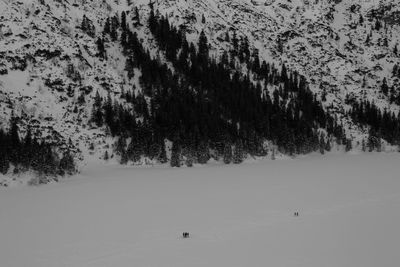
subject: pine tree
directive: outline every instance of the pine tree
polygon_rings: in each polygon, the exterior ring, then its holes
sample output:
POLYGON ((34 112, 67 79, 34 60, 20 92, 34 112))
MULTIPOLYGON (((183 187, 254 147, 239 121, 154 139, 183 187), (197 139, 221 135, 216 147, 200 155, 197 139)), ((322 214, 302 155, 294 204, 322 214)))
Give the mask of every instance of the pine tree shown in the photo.
POLYGON ((141 25, 140 19, 140 15, 139 12, 138 7, 135 7, 135 15, 136 23, 139 25, 141 25))
POLYGON ((286 82, 288 80, 288 76, 287 71, 285 64, 282 65, 281 74, 281 80, 282 82, 286 82))
POLYGON ((121 28, 124 33, 127 29, 127 26, 126 15, 125 11, 122 11, 121 14, 121 28))
POLYGON ((382 93, 387 96, 389 91, 389 87, 388 87, 386 78, 384 78, 382 82, 381 89, 382 93))
MULTIPOLYGON (((59 165, 61 170, 65 171, 67 174, 71 175, 76 172, 75 167, 74 159, 69 151, 66 151, 60 161, 60 163, 59 165)), ((50 152, 49 155, 51 154, 50 152)))
POLYGON ((393 76, 396 76, 397 75, 399 70, 399 66, 396 64, 395 64, 392 71, 393 76))
POLYGON ((368 34, 365 42, 367 46, 368 45, 370 44, 370 35, 368 34))
POLYGON ((194 162, 194 157, 193 152, 191 148, 188 148, 186 154, 185 152, 186 157, 185 164, 187 167, 192 167, 194 162))
POLYGON ((115 17, 112 17, 111 21, 110 32, 110 36, 112 41, 116 41, 118 38, 118 34, 117 29, 119 25, 119 21, 117 16, 113 16, 115 17))
POLYGON ((18 124, 18 118, 12 116, 10 122, 10 127, 9 134, 12 148, 18 148, 20 145, 19 131, 18 124))
POLYGON ((242 63, 244 62, 248 63, 250 58, 250 54, 249 43, 247 36, 245 36, 245 37, 241 39, 240 50, 239 55, 239 59, 242 63))
POLYGON ((92 121, 99 127, 101 127, 103 124, 103 120, 102 103, 102 99, 100 96, 99 92, 97 91, 94 99, 94 103, 92 109, 92 121))
POLYGON ((322 155, 323 153, 324 155, 326 146, 325 139, 325 135, 323 134, 321 134, 319 142, 319 150, 322 155))
POLYGON ((33 150, 32 152, 33 144, 32 135, 30 126, 28 126, 27 132, 24 140, 22 152, 23 153, 22 157, 22 164, 23 164, 25 168, 29 168, 31 164, 32 156, 33 150))
POLYGON ((151 8, 151 9, 148 21, 150 31, 154 34, 157 26, 157 22, 154 12, 153 8, 151 8))
POLYGON ((379 31, 382 27, 382 25, 380 21, 381 20, 376 20, 375 25, 375 30, 379 31))
POLYGON ((347 139, 346 142, 346 146, 345 151, 348 152, 352 150, 352 143, 351 139, 347 139))
POLYGON ((199 54, 200 58, 204 59, 208 58, 209 49, 208 46, 208 41, 206 36, 203 30, 200 34, 198 45, 199 49, 199 54))
POLYGON ((127 152, 127 157, 133 161, 134 162, 138 162, 143 154, 144 154, 144 150, 143 152, 141 145, 143 145, 138 142, 140 142, 137 137, 133 137, 128 147, 127 152))
POLYGON ((95 36, 95 28, 92 21, 85 16, 87 15, 83 15, 83 18, 81 23, 81 27, 82 31, 89 35, 90 37, 94 38, 95 36))
POLYGON ((206 164, 210 158, 209 151, 209 149, 207 144, 204 140, 200 142, 198 149, 197 157, 200 164, 206 164))
POLYGON ((225 35, 225 40, 226 42, 230 42, 230 36, 228 30, 225 35))
POLYGON ((276 154, 275 156, 276 152, 275 153, 276 150, 274 146, 272 149, 271 158, 271 160, 275 160, 276 158, 276 154))
POLYGON ((224 155, 223 160, 225 164, 230 164, 232 161, 232 148, 230 144, 225 144, 224 147, 224 155))
POLYGON ((238 55, 239 49, 239 42, 237 36, 236 31, 234 31, 232 39, 232 47, 233 45, 232 58, 233 58, 238 55))
POLYGON ((125 138, 121 136, 118 140, 115 148, 115 151, 117 155, 123 155, 121 154, 125 153, 126 149, 126 140, 125 138))
POLYGON ((127 42, 127 32, 125 31, 124 30, 121 34, 120 40, 121 44, 121 46, 122 46, 124 50, 123 52, 126 53, 128 43, 127 42))
POLYGON ((178 142, 176 141, 174 141, 172 146, 171 153, 171 158, 170 163, 171 167, 180 167, 180 155, 181 151, 180 150, 180 146, 178 142))
POLYGON ((0 127, 0 152, 1 150, 0 157, 0 173, 4 175, 8 172, 9 167, 10 163, 9 165, 8 155, 9 151, 7 144, 8 146, 8 136, 4 133, 2 129, 0 127))
POLYGON ((235 143, 235 147, 233 157, 233 163, 236 164, 242 163, 244 158, 243 144, 241 140, 237 140, 235 143))
POLYGON ((204 23, 205 25, 206 21, 204 14, 202 14, 202 21, 201 19, 203 25, 204 23))
POLYGON ((21 161, 21 144, 19 136, 18 119, 12 115, 10 122, 10 127, 8 135, 9 135, 10 146, 11 150, 10 161, 15 164, 20 163, 21 161))
POLYGON ((328 138, 325 144, 325 150, 329 152, 331 151, 331 143, 329 138, 328 138))
POLYGON ((166 153, 165 144, 163 140, 162 140, 160 144, 161 149, 160 153, 158 157, 158 161, 163 164, 167 162, 168 161, 166 153))
POLYGON ((383 46, 388 47, 389 43, 388 45, 388 39, 385 37, 383 40, 383 46))
POLYGON ((124 151, 121 153, 120 164, 124 165, 128 163, 129 160, 127 151, 124 151))
POLYGON ((8 170, 9 170, 10 164, 4 153, 0 153, 0 173, 4 175, 7 174, 8 170))
POLYGON ((107 18, 104 26, 103 35, 106 35, 111 33, 111 27, 110 18, 107 18))
POLYGON ((88 29, 88 21, 86 15, 83 15, 83 18, 81 23, 81 27, 82 31, 86 32, 88 29))
POLYGON ((97 47, 98 51, 98 54, 97 54, 100 58, 105 59, 106 57, 106 53, 104 43, 104 39, 100 38, 98 38, 96 42, 97 47))

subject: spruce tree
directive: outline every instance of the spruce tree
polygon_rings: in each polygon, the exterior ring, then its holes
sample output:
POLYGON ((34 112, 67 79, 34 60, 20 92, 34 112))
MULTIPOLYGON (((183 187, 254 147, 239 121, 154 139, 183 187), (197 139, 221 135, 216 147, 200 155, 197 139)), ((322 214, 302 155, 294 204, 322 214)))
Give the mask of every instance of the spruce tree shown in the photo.
POLYGON ((104 43, 104 39, 103 39, 99 37, 96 42, 97 47, 98 51, 98 54, 97 54, 100 58, 105 59, 106 57, 106 53, 104 43))
POLYGON ((179 141, 174 141, 172 145, 171 154, 171 158, 170 163, 171 167, 180 167, 180 146, 178 142, 179 141))
POLYGON ((199 49, 199 56, 201 59, 206 60, 208 57, 209 50, 207 37, 206 36, 204 32, 204 30, 202 30, 200 34, 198 45, 199 49))
POLYGON ((115 151, 117 155, 123 155, 121 154, 125 153, 126 149, 126 140, 123 136, 119 137, 116 144, 115 151))
POLYGON ((135 7, 135 18, 137 22, 137 24, 141 25, 139 24, 141 24, 140 20, 140 16, 139 12, 138 7, 135 7))
POLYGON ((8 160, 7 159, 5 154, 3 153, 1 153, 0 156, 0 173, 4 175, 8 172, 10 165, 8 160))
POLYGON ((105 23, 104 26, 103 35, 105 35, 110 34, 111 30, 111 27, 110 18, 107 18, 105 23))
POLYGON ((165 144, 163 140, 162 140, 160 144, 161 149, 160 153, 158 157, 158 161, 163 164, 167 162, 168 161, 166 153, 165 144))
POLYGON ((121 14, 121 28, 124 33, 127 29, 127 26, 126 15, 125 11, 122 11, 121 14))
POLYGON ((225 164, 230 164, 232 161, 232 148, 230 144, 228 143, 229 144, 225 144, 224 149, 224 153, 223 160, 225 164))
POLYGON ((347 139, 346 144, 345 151, 348 152, 352 150, 352 143, 351 139, 347 139))
POLYGON ((201 141, 197 149, 198 149, 197 155, 198 161, 198 163, 202 164, 206 164, 210 158, 208 145, 206 141, 202 140, 204 141, 201 141))
POLYGON ((235 164, 239 164, 243 162, 244 157, 243 144, 241 140, 237 140, 235 143, 235 145, 233 157, 233 163, 235 164))
POLYGON ((322 155, 323 153, 324 155, 326 146, 325 139, 325 135, 321 134, 319 141, 319 150, 322 155))
POLYGON ((70 152, 68 151, 66 151, 63 155, 63 156, 60 161, 60 169, 61 169, 67 173, 67 174, 71 175, 76 172, 75 167, 75 165, 74 160, 70 152))
POLYGON ((388 95, 389 87, 387 84, 387 81, 385 77, 382 82, 381 89, 382 93, 387 96, 388 95))

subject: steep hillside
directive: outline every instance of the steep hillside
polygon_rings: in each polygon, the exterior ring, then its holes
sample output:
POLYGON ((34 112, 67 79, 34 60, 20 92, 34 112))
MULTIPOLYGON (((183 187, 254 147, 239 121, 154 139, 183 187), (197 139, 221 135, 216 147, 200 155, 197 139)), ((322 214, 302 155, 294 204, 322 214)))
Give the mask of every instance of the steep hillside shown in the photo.
MULTIPOLYGON (((346 123, 345 111, 349 109, 346 99, 361 101, 367 99, 374 102, 382 108, 386 108, 397 113, 399 101, 399 74, 392 71, 400 64, 399 58, 400 52, 396 48, 400 42, 399 5, 398 1, 358 1, 354 0, 334 1, 308 1, 304 0, 288 1, 283 0, 251 1, 235 0, 231 1, 197 0, 183 1, 160 1, 160 9, 178 24, 183 26, 196 37, 204 27, 210 39, 210 43, 221 52, 225 49, 224 42, 226 32, 234 32, 247 37, 254 46, 259 49, 263 58, 279 65, 286 64, 289 69, 296 70, 307 78, 310 84, 310 88, 322 98, 325 106, 333 113, 337 115, 346 123), (388 86, 394 93, 384 93, 381 89, 385 77, 388 86), (206 17, 206 23, 201 23, 202 15, 206 17)), ((352 129, 351 134, 359 140, 359 129, 352 129)), ((351 127, 352 121, 346 126, 351 127)))
POLYGON ((29 127, 35 139, 53 145, 58 154, 73 153, 79 166, 90 160, 109 159, 140 164, 162 162, 172 158, 173 165, 203 163, 210 159, 240 162, 248 155, 263 156, 277 153, 300 154, 316 150, 330 150, 334 143, 347 149, 382 149, 380 137, 395 146, 400 138, 398 117, 400 65, 397 46, 400 38, 400 5, 395 1, 367 1, 345 0, 341 1, 271 0, 244 1, 240 0, 160 0, 150 3, 146 0, 105 0, 101 1, 81 0, 58 1, 54 0, 0 0, 0 127, 8 131, 11 120, 17 121, 19 136, 23 142, 29 127), (149 27, 150 12, 154 12, 155 22, 149 27), (181 88, 183 95, 171 89, 181 88), (201 35, 206 46, 201 47, 201 35))

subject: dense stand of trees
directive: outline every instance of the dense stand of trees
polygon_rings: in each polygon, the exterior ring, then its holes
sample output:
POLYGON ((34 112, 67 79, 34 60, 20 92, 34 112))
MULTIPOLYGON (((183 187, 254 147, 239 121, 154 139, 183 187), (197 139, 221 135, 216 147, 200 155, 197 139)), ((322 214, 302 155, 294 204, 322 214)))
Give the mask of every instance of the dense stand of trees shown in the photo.
POLYGON ((280 71, 264 61, 261 63, 256 50, 251 53, 247 39, 238 40, 235 33, 231 38, 227 33, 227 37, 232 43, 232 50, 217 59, 211 56, 206 35, 202 32, 196 45, 187 41, 183 31, 172 26, 165 17, 156 17, 152 9, 148 22, 149 28, 166 59, 174 67, 172 68, 158 58, 152 58, 148 50, 143 46, 136 33, 131 31, 126 23, 115 23, 120 20, 116 18, 108 19, 104 31, 105 40, 119 40, 127 57, 126 68, 129 77, 134 77, 133 69, 138 68, 141 72, 140 81, 142 92, 136 93, 135 87, 122 94, 123 101, 113 99, 109 96, 103 99, 98 93, 94 102, 92 120, 99 126, 107 125, 112 135, 118 137, 116 152, 121 155, 121 162, 138 161, 142 155, 166 162, 164 139, 173 141, 171 161, 171 165, 179 166, 183 157, 187 165, 191 166, 193 162, 206 163, 211 157, 222 159, 226 163, 240 163, 247 154, 258 156, 266 155, 265 140, 271 140, 283 153, 294 154, 307 153, 312 151, 329 149, 332 135, 339 140, 345 139, 342 127, 336 123, 335 119, 325 112, 315 95, 310 91, 304 78, 296 73, 289 73, 284 65, 280 71), (326 130, 328 136, 318 133, 321 128, 326 130), (268 88, 276 88, 271 95, 268 88), (243 74, 243 68, 247 68, 247 74, 243 74))
POLYGON ((58 175, 71 174, 75 172, 75 167, 74 160, 71 154, 67 152, 60 158, 54 146, 43 141, 35 139, 29 127, 24 138, 19 137, 18 121, 17 118, 13 117, 10 122, 10 127, 8 131, 0 130, 0 173, 5 174, 10 171, 11 166, 14 166, 14 173, 21 171, 32 170, 36 171, 41 176, 54 176, 58 175))
POLYGON ((81 30, 87 34, 91 37, 94 38, 96 34, 95 27, 90 19, 85 16, 87 15, 83 15, 82 21, 81 24, 81 30))
MULTIPOLYGON (((197 43, 188 43, 184 30, 175 27, 164 17, 158 17, 152 7, 147 25, 165 59, 153 58, 135 32, 130 29, 125 11, 107 19, 101 37, 97 37, 98 58, 107 59, 106 42, 120 42, 127 60, 125 68, 130 79, 135 75, 134 68, 140 69, 141 75, 139 79, 142 90, 132 89, 121 93, 120 99, 113 99, 110 94, 103 99, 97 91, 92 111, 91 121, 98 126, 106 126, 112 136, 117 137, 115 152, 121 157, 121 163, 136 162, 143 156, 164 163, 168 161, 165 140, 172 140, 170 164, 178 167, 184 162, 188 166, 198 163, 204 164, 212 157, 227 164, 242 162, 246 155, 263 156, 267 154, 266 141, 272 142, 280 151, 291 155, 308 153, 314 151, 330 151, 333 138, 340 144, 344 144, 348 152, 352 147, 351 140, 346 139, 344 131, 334 118, 325 112, 315 94, 310 91, 305 78, 297 73, 289 71, 284 64, 280 69, 260 59, 258 49, 251 49, 247 37, 238 37, 236 33, 226 33, 225 40, 230 48, 217 59, 210 51, 206 34, 201 32, 197 43)), ((0 128, 0 173, 5 174, 12 169, 16 172, 34 169, 41 177, 75 173, 74 157, 67 151, 60 157, 55 146, 35 138, 29 127, 25 136, 20 137, 17 118, 12 117, 8 132, 0 128)), ((368 127, 370 136, 362 145, 363 150, 381 150, 381 138, 395 145, 400 145, 400 116, 386 110, 382 111, 373 103, 366 101, 359 103, 354 101, 348 114, 355 122, 368 127)), ((393 103, 400 104, 400 92, 383 79, 380 90, 393 103)), ((84 15, 80 27, 89 37, 96 38, 96 30, 92 21, 84 15)), ((67 69, 67 76, 76 82, 81 80, 79 73, 70 64, 67 69)), ((133 26, 142 25, 137 7, 134 12, 133 26)), ((371 15, 376 21, 374 29, 379 31, 382 26, 380 20, 371 15)), ((400 67, 394 65, 393 76, 400 77, 400 67)), ((392 52, 398 54, 397 43, 392 52)), ((360 25, 365 19, 360 15, 360 25)), ((383 40, 383 45, 387 46, 387 40, 383 40)), ((104 158, 110 158, 107 151, 104 158)), ((203 15, 202 23, 206 22, 203 15)))
POLYGON ((369 125, 369 134, 368 141, 366 145, 370 151, 375 150, 381 150, 381 140, 382 138, 391 144, 398 145, 400 144, 400 116, 386 110, 383 111, 372 102, 372 103, 366 100, 360 103, 356 102, 352 104, 352 108, 349 112, 349 114, 354 121, 362 125, 369 125))
MULTIPOLYGON (((91 122, 99 127, 106 126, 112 136, 116 137, 115 151, 123 163, 139 161, 143 156, 164 163, 168 161, 165 140, 172 140, 170 164, 179 167, 183 162, 188 166, 198 163, 204 164, 212 157, 227 164, 242 162, 246 155, 263 156, 267 154, 266 141, 272 142, 281 152, 292 155, 318 151, 322 153, 331 149, 333 139, 350 150, 352 146, 351 140, 346 139, 344 130, 334 117, 325 112, 315 94, 310 91, 305 78, 297 73, 289 71, 284 65, 278 69, 273 65, 261 60, 257 49, 251 49, 247 38, 226 32, 225 40, 230 48, 217 58, 210 51, 206 34, 202 31, 196 44, 188 42, 184 30, 175 27, 164 17, 157 17, 152 7, 147 24, 164 58, 152 57, 136 33, 130 29, 125 11, 107 19, 101 37, 97 37, 98 58, 107 59, 106 42, 120 42, 127 60, 125 68, 129 78, 134 78, 136 67, 141 73, 139 79, 141 90, 133 89, 121 92, 120 99, 113 99, 110 94, 103 99, 97 91, 92 110, 91 122)), ((29 129, 22 139, 19 134, 18 120, 12 117, 8 131, 0 130, 0 173, 6 174, 14 165, 14 172, 32 169, 43 175, 61 175, 76 171, 72 155, 67 152, 60 158, 54 146, 35 138, 29 129)), ((369 127, 369 137, 362 146, 370 151, 381 149, 382 138, 393 144, 400 144, 400 117, 385 110, 381 111, 374 103, 366 101, 360 103, 354 102, 348 114, 355 122, 369 127)), ((382 82, 381 90, 392 102, 399 103, 400 95, 394 88, 390 88, 385 78, 382 82)), ((80 28, 91 37, 96 39, 96 31, 91 20, 84 16, 80 28)), ((67 74, 71 79, 80 80, 79 73, 69 66, 67 74)), ((139 11, 135 8, 133 26, 141 25, 139 11)), ((400 76, 400 68, 396 65, 393 70, 393 76, 400 76)), ((109 158, 107 151, 103 158, 109 158)), ((394 53, 398 54, 396 45, 394 53)))

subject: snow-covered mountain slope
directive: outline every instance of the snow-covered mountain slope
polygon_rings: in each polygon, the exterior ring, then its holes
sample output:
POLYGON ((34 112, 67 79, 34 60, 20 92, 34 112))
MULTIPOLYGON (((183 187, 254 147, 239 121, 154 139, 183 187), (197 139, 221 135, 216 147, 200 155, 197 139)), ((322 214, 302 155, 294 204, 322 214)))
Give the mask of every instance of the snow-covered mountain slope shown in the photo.
POLYGON ((101 32, 105 19, 109 16, 129 10, 126 2, 106 1, 15 1, 1 0, 0 5, 1 14, 0 33, 0 92, 1 110, 0 123, 4 128, 7 124, 12 112, 22 117, 21 129, 23 137, 24 125, 30 123, 37 137, 44 137, 51 142, 55 142, 62 147, 71 149, 82 159, 82 150, 86 150, 90 144, 103 140, 104 133, 86 128, 91 109, 89 107, 95 92, 99 91, 102 95, 107 96, 107 91, 117 95, 123 87, 127 88, 133 86, 127 80, 124 71, 124 59, 118 47, 108 47, 109 56, 106 63, 94 56, 97 51, 95 39, 82 31, 81 26, 83 15, 93 22, 97 32, 101 32))
MULTIPOLYGON (((398 1, 345 0, 341 1, 316 0, 312 1, 302 0, 287 1, 283 0, 252 1, 248 0, 179 0, 177 1, 159 1, 159 8, 179 25, 183 25, 195 36, 205 28, 213 46, 220 51, 225 50, 224 41, 226 31, 234 32, 247 37, 254 46, 259 49, 263 58, 278 65, 285 64, 291 69, 297 71, 307 77, 313 91, 326 98, 325 106, 340 117, 350 107, 345 104, 347 94, 350 98, 372 100, 381 107, 398 112, 398 105, 390 105, 389 98, 379 90, 385 77, 389 87, 393 86, 395 91, 399 91, 399 78, 392 74, 393 67, 400 63, 399 54, 393 52, 400 41, 400 28, 399 19, 400 5, 398 1), (377 19, 382 24, 380 29, 376 30, 377 19), (203 14, 207 21, 201 24, 203 14)), ((354 129, 353 136, 359 135, 359 129, 354 129)), ((343 124, 348 121, 343 116, 343 124)))
MULTIPOLYGON (((123 91, 134 87, 141 90, 138 78, 140 71, 136 69, 133 80, 128 78, 121 46, 116 43, 106 43, 108 57, 104 60, 96 56, 97 52, 96 37, 101 35, 107 17, 126 11, 128 24, 136 23, 135 31, 154 56, 164 57, 158 52, 146 23, 150 9, 148 0, 105 0, 101 1, 83 0, 58 1, 54 0, 0 0, 0 127, 6 127, 12 112, 21 117, 21 135, 25 134, 23 124, 33 125, 36 136, 42 136, 64 148, 72 149, 81 158, 90 153, 100 157, 109 146, 104 130, 91 127, 88 123, 94 97, 97 91, 102 96, 119 97, 123 91), (95 37, 81 27, 84 16, 95 28, 95 37), (135 7, 139 12, 140 24, 135 16, 135 7), (87 151, 94 144, 95 151, 87 151)), ((390 103, 389 98, 379 90, 384 77, 389 86, 398 89, 399 79, 392 74, 393 66, 400 61, 393 51, 400 39, 399 20, 400 5, 396 0, 380 1, 277 0, 158 0, 153 3, 157 12, 167 16, 175 25, 185 29, 189 39, 196 42, 201 31, 205 31, 214 54, 219 55, 231 45, 225 39, 226 33, 236 32, 239 37, 248 37, 251 46, 259 49, 262 58, 279 66, 283 64, 305 76, 310 84, 311 89, 324 100, 324 107, 338 117, 346 127, 348 136, 358 141, 367 133, 353 124, 343 113, 350 107, 346 103, 346 94, 357 100, 366 98, 372 100, 381 107, 397 111, 397 105, 390 103), (377 27, 377 20, 383 25, 377 27)))
POLYGON ((108 14, 111 7, 105 4, 98 4, 96 0, 85 6, 53 1, 1 1, 2 14, 1 41, 1 64, 8 73, 1 76, 2 107, 2 123, 8 120, 11 112, 20 113, 27 122, 34 120, 38 132, 50 134, 50 139, 59 138, 61 143, 71 138, 75 146, 79 147, 79 141, 87 141, 94 136, 86 127, 88 112, 84 105, 77 105, 78 97, 83 94, 84 98, 91 95, 93 88, 93 81, 96 77, 105 81, 109 80, 116 86, 121 83, 121 76, 118 69, 118 64, 105 68, 93 58, 95 44, 93 39, 78 29, 84 13, 96 22, 108 14), (68 66, 72 66, 83 76, 79 81, 69 78, 66 73, 68 66))

